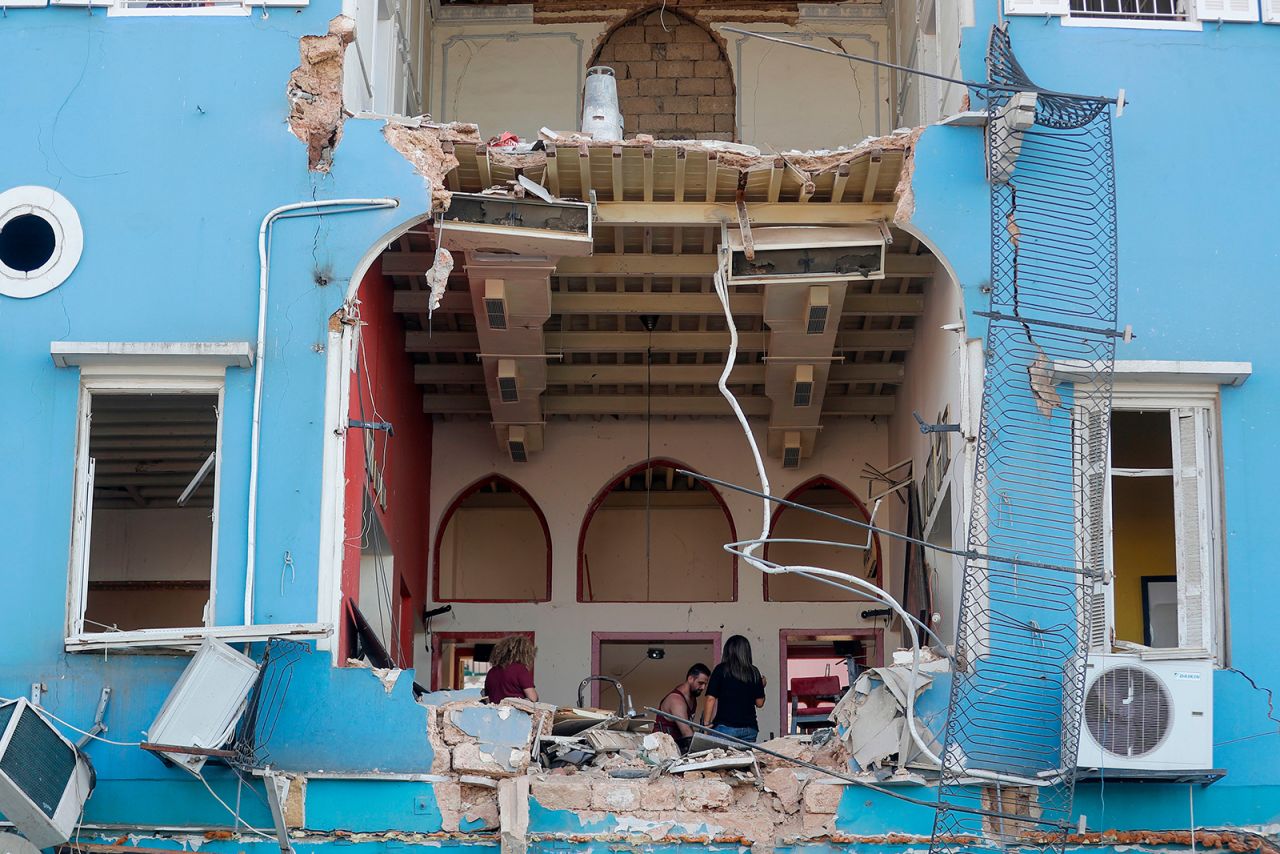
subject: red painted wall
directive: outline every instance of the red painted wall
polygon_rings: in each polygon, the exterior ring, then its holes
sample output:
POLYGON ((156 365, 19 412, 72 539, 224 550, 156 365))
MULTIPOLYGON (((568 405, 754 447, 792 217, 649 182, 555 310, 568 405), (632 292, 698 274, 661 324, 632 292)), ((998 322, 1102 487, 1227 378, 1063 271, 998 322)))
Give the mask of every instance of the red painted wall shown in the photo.
MULTIPOLYGON (((373 485, 365 474, 365 430, 351 429, 347 432, 345 475, 345 542, 342 575, 343 594, 358 601, 360 584, 361 516, 364 494, 369 494, 394 556, 394 591, 407 590, 410 598, 400 603, 400 613, 414 617, 401 619, 399 644, 401 660, 412 666, 414 622, 423 609, 427 589, 429 541, 429 494, 431 463, 432 421, 422 410, 422 393, 414 381, 412 362, 404 350, 404 332, 401 321, 392 308, 393 286, 382 274, 379 260, 370 268, 359 287, 362 346, 357 346, 354 362, 358 369, 351 376, 349 418, 370 421, 390 421, 395 433, 390 437, 383 431, 373 431, 375 460, 383 469, 387 506, 384 512, 373 497, 373 485)), ((343 619, 343 662, 352 645, 343 619)))

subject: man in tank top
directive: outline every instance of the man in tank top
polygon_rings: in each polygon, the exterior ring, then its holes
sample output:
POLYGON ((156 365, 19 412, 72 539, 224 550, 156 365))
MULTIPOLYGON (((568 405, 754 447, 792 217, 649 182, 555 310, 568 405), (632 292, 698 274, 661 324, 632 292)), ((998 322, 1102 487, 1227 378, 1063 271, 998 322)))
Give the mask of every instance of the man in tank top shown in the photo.
MULTIPOLYGON (((705 690, 710 676, 710 669, 704 663, 695 663, 687 672, 685 681, 672 689, 663 699, 659 706, 660 710, 682 719, 693 720, 698 698, 705 690)), ((659 714, 656 720, 656 730, 671 735, 683 753, 687 751, 694 734, 693 729, 681 721, 659 714)))

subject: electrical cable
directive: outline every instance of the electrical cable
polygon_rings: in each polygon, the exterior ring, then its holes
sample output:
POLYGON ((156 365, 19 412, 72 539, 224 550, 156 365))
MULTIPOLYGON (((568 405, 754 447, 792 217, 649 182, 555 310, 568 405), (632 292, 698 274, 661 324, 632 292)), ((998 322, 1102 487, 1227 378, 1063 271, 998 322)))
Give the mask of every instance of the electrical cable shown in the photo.
POLYGON ((200 780, 212 797, 232 815, 236 823, 234 827, 242 826, 252 834, 273 842, 278 842, 277 837, 265 833, 254 828, 240 816, 238 812, 223 800, 214 790, 202 773, 196 773, 195 776, 200 780))
MULTIPOLYGON (((813 576, 829 578, 852 585, 888 607, 909 627, 916 621, 891 594, 871 582, 840 571, 808 565, 784 565, 756 556, 756 552, 770 541, 770 524, 773 498, 760 449, 745 415, 727 382, 737 357, 738 333, 730 307, 725 272, 722 266, 716 270, 713 279, 716 293, 720 300, 730 336, 730 341, 724 369, 718 383, 719 390, 734 412, 751 452, 761 484, 762 524, 760 536, 756 539, 727 544, 725 550, 740 557, 751 566, 770 574, 788 574, 800 572, 813 576)), ((942 760, 923 739, 916 725, 914 711, 916 687, 919 680, 920 640, 917 632, 909 631, 912 655, 909 686, 904 703, 907 728, 914 743, 924 756, 939 767, 943 765, 942 760)), ((1007 775, 978 769, 964 769, 969 776, 1026 786, 1050 786, 1065 773, 1062 768, 1035 778, 1007 775)), ((833 514, 821 513, 872 531, 878 529, 873 524, 856 522, 833 514)), ((788 506, 805 507, 794 502, 782 502, 788 506)), ((902 539, 915 540, 904 535, 897 535, 902 539)))
POLYGON ((873 58, 860 56, 807 44, 790 41, 786 39, 729 26, 724 26, 719 30, 749 37, 808 50, 906 73, 964 86, 972 89, 1005 92, 1016 92, 1025 91, 1047 96, 1076 100, 1098 101, 1117 105, 1118 99, 1114 98, 1067 93, 1035 87, 1021 88, 987 82, 971 81, 947 76, 873 58))
MULTIPOLYGON (((129 747, 139 747, 143 742, 124 742, 107 739, 75 726, 67 722, 41 706, 31 704, 32 710, 42 717, 52 720, 74 731, 91 739, 116 746, 129 747)), ((12 702, 12 700, 0 699, 0 702, 12 702)))

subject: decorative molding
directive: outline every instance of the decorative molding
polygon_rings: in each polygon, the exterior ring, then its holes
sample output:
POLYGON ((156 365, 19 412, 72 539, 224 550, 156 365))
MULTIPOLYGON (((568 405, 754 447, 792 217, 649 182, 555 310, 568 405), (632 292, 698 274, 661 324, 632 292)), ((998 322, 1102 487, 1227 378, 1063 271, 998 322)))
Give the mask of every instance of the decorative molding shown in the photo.
MULTIPOLYGON (((451 48, 462 42, 479 42, 501 40, 511 42, 517 42, 524 39, 545 38, 561 38, 568 39, 576 49, 577 86, 570 94, 574 102, 569 115, 577 115, 579 111, 579 99, 584 83, 584 43, 575 32, 525 32, 509 31, 495 33, 460 33, 451 36, 440 45, 441 61, 438 113, 435 117, 437 121, 444 122, 454 120, 449 117, 448 91, 451 85, 449 73, 449 56, 451 48)), ((460 88, 456 84, 452 86, 455 92, 460 88)), ((467 121, 468 117, 463 116, 460 120, 467 121)))
POLYGON ((230 367, 248 368, 254 364, 254 345, 246 341, 212 342, 84 342, 52 341, 50 347, 51 356, 56 367, 114 367, 122 369, 147 365, 178 368, 208 367, 215 369, 230 367))
MULTIPOLYGON (((879 60, 880 43, 870 34, 865 32, 812 32, 796 33, 788 31, 767 31, 771 35, 778 35, 802 42, 812 42, 820 39, 825 40, 830 37, 841 39, 857 39, 866 41, 871 47, 871 58, 879 60)), ((743 85, 742 78, 743 56, 743 45, 750 40, 749 36, 739 35, 734 42, 734 54, 733 69, 736 98, 735 108, 736 134, 739 140, 743 139, 743 85)), ((879 67, 869 66, 872 70, 874 117, 874 130, 870 132, 863 129, 864 136, 879 136, 883 134, 880 109, 881 93, 879 67)), ((853 143, 859 140, 849 140, 853 143)))
POLYGON ((532 23, 534 19, 534 4, 525 5, 485 5, 443 6, 438 9, 434 19, 440 22, 485 22, 492 21, 532 23))
POLYGON ((867 19, 887 19, 889 13, 883 2, 873 3, 797 3, 800 21, 867 19))

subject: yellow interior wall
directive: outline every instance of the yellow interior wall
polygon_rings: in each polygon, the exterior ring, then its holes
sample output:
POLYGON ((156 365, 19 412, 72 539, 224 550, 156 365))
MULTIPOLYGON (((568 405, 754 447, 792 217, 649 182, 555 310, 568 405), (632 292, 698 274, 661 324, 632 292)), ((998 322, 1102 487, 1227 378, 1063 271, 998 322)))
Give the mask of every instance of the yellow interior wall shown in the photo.
POLYGON ((1115 627, 1117 639, 1140 643, 1144 641, 1142 598, 1142 577, 1147 576, 1170 576, 1176 574, 1176 553, 1172 477, 1113 477, 1112 482, 1115 627))

